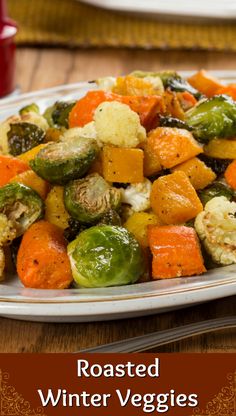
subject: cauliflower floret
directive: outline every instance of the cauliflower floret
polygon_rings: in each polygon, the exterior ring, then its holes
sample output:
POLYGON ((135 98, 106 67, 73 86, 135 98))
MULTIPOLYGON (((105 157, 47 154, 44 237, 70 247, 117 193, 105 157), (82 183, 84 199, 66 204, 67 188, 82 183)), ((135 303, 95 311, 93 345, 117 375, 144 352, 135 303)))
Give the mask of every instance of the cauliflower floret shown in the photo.
POLYGON ((222 196, 223 197, 216 197, 210 200, 205 206, 204 211, 197 215, 195 222, 195 228, 206 249, 212 257, 215 262, 219 264, 226 265, 236 263, 236 202, 230 202, 227 198, 222 196))
POLYGON ((100 90, 108 91, 112 91, 112 89, 116 82, 116 78, 114 77, 108 76, 110 77, 103 77, 96 80, 96 84, 97 84, 100 90))
POLYGON ((95 122, 93 121, 89 123, 88 123, 83 127, 76 127, 66 130, 60 138, 60 140, 65 141, 77 138, 78 137, 83 137, 88 138, 97 139, 97 133, 95 127, 95 122))
POLYGON ((150 181, 147 179, 145 179, 144 182, 130 185, 125 189, 121 188, 122 202, 131 206, 133 212, 139 212, 147 210, 150 208, 150 197, 152 185, 150 181))
POLYGON ((2 248, 0 248, 0 281, 4 280, 4 276, 5 262, 5 257, 4 252, 2 248))
POLYGON ((0 246, 8 244, 16 237, 16 229, 15 229, 13 221, 9 220, 6 215, 2 214, 0 214, 0 246))
POLYGON ((112 102, 105 102, 100 104, 95 111, 95 126, 99 140, 104 143, 110 144, 122 147, 135 147, 146 139, 146 130, 141 126, 138 114, 131 110, 128 105, 114 101, 112 102))

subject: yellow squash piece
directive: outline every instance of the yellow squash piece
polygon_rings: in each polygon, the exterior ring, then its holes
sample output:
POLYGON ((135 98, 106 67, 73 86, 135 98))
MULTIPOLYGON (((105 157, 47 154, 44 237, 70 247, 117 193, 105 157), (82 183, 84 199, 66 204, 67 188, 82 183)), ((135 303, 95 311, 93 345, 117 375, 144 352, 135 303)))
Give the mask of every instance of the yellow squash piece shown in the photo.
POLYGON ((147 139, 147 143, 149 148, 156 156, 159 160, 163 168, 171 168, 185 161, 190 159, 199 154, 203 152, 201 147, 193 137, 190 131, 182 129, 166 127, 158 127, 150 133, 147 139))
POLYGON ((27 163, 34 159, 38 152, 46 146, 47 146, 47 143, 43 143, 22 154, 17 157, 27 163))
POLYGON ((199 159, 195 157, 173 168, 172 171, 176 172, 177 171, 181 171, 185 173, 189 179, 191 183, 196 190, 205 188, 207 186, 216 179, 216 175, 212 170, 212 169, 206 166, 204 162, 203 162, 199 159))
POLYGON ((160 177, 153 183, 151 195, 151 206, 153 210, 163 223, 175 225, 176 224, 182 224, 191 219, 195 218, 203 209, 202 204, 195 190, 184 172, 179 171, 168 175, 160 177))
POLYGON ((121 148, 109 146, 104 146, 103 151, 102 157, 103 167, 103 175, 105 179, 109 182, 132 183, 136 183, 143 182, 144 179, 143 174, 143 150, 139 149, 127 148, 121 148))
POLYGON ((144 95, 142 96, 156 94, 156 92, 151 82, 149 82, 141 78, 140 78, 130 75, 123 77, 118 77, 112 91, 113 92, 120 95, 128 96, 133 95, 131 96, 144 95))
POLYGON ((204 146, 204 152, 207 156, 215 158, 226 159, 236 159, 236 140, 218 139, 212 139, 208 144, 204 146))
POLYGON ((45 219, 49 222, 55 225, 56 225, 62 229, 66 229, 68 226, 68 221, 70 217, 65 208, 63 194, 63 187, 59 186, 54 186, 47 196, 45 203, 45 219))
POLYGON ((19 174, 10 180, 10 182, 16 182, 21 183, 32 188, 33 189, 40 195, 42 199, 45 199, 49 191, 50 187, 48 183, 40 177, 33 171, 32 170, 28 170, 24 172, 19 174))
POLYGON ((162 225, 162 223, 158 217, 154 214, 149 213, 145 212, 139 212, 135 213, 131 216, 129 218, 124 225, 124 227, 128 229, 135 237, 142 247, 144 248, 148 247, 148 239, 147 234, 149 225, 162 225))

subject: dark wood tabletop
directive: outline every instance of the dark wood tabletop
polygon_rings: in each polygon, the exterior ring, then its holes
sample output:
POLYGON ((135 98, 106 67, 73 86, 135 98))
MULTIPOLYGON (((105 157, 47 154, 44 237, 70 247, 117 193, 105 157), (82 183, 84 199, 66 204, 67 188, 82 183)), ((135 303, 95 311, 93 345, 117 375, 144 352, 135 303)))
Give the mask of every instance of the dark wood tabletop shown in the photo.
MULTIPOLYGON (((195 70, 203 68, 215 70, 226 69, 236 70, 236 54, 198 51, 155 51, 106 49, 96 50, 79 50, 20 48, 17 54, 17 83, 24 92, 55 86, 61 84, 95 79, 100 76, 123 74, 135 69, 151 70, 166 69, 187 70, 195 70)), ((115 321, 110 321, 95 323, 75 323, 69 324, 37 323, 24 322, 0 318, 0 352, 72 352, 84 348, 114 341, 128 337, 145 334, 151 331, 161 330, 197 321, 236 314, 236 296, 227 298, 176 311, 146 317, 115 321)), ((226 330, 191 338, 155 349, 158 352, 236 352, 236 329, 234 330, 226 330)))

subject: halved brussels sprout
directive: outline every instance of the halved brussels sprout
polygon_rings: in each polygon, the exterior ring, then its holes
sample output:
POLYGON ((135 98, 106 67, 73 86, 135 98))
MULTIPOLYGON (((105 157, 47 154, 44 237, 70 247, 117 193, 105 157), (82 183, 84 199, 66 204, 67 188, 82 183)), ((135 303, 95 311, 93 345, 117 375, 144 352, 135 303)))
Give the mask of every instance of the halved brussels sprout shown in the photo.
POLYGON ((205 143, 214 138, 235 137, 236 133, 236 103, 230 96, 219 95, 202 101, 193 108, 186 112, 186 122, 193 131, 194 136, 203 143, 205 143))
POLYGON ((8 219, 14 226, 16 230, 16 234, 15 237, 22 235, 29 227, 31 225, 43 215, 44 207, 43 201, 37 193, 31 188, 19 183, 10 183, 0 188, 0 213, 5 215, 8 219))
POLYGON ((65 186, 64 197, 65 207, 72 217, 84 223, 94 223, 100 219, 110 210, 119 208, 121 201, 121 193, 119 189, 112 187, 98 174, 94 173, 82 179, 73 181, 65 186))
POLYGON ((70 112, 76 103, 76 101, 71 101, 73 102, 56 102, 54 105, 47 108, 44 113, 44 116, 48 123, 50 127, 63 127, 67 128, 69 127, 68 123, 69 115, 70 112))
POLYGON ((95 140, 86 138, 79 137, 75 139, 65 142, 58 142, 50 143, 42 149, 30 163, 31 168, 41 177, 51 183, 62 185, 74 179, 82 177, 88 170, 98 154, 99 148, 95 140))
POLYGON ((14 156, 17 156, 21 154, 26 152, 36 146, 44 142, 45 136, 45 131, 36 125, 31 123, 25 122, 20 122, 18 123, 10 124, 10 129, 7 133, 9 149, 10 153, 14 156))
POLYGON ((35 103, 30 103, 32 104, 27 105, 20 109, 19 114, 22 115, 26 114, 27 113, 33 112, 39 114, 40 112, 39 106, 35 103))
POLYGON ((198 194, 200 199, 203 204, 204 205, 213 198, 223 196, 227 198, 227 199, 231 201, 233 200, 235 195, 234 191, 225 184, 221 182, 214 182, 209 186, 202 190, 198 191, 198 194))
POLYGON ((140 246, 129 231, 122 227, 106 225, 92 227, 80 233, 78 237, 73 242, 68 245, 68 253, 71 263, 73 278, 78 285, 85 287, 102 287, 124 285, 136 282, 142 274, 144 270, 144 262, 140 246))

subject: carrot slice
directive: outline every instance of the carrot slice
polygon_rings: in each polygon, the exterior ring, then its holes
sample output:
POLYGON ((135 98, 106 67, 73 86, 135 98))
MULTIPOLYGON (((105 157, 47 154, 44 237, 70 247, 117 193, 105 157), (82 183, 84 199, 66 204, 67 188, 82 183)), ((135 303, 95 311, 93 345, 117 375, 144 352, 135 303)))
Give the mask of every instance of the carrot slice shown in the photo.
POLYGON ((190 276, 204 273, 206 270, 204 266, 202 255, 197 235, 193 228, 184 226, 150 226, 148 232, 149 245, 153 255, 152 268, 152 275, 153 279, 175 278, 175 277, 190 276))
POLYGON ((1 171, 0 178, 0 186, 3 186, 7 184, 12 178, 21 173, 29 169, 30 169, 27 163, 23 161, 16 158, 10 156, 0 155, 0 173, 1 171))
POLYGON ((217 94, 225 94, 231 96, 235 101, 236 99, 236 84, 231 84, 227 86, 225 86, 217 90, 217 94))
POLYGON ((233 161, 233 162, 229 164, 226 170, 224 175, 227 183, 229 186, 235 190, 236 190, 236 160, 233 161))
POLYGON ((90 91, 81 99, 76 103, 69 115, 69 127, 82 127, 93 120, 95 110, 102 102, 109 101, 117 101, 126 104, 134 111, 139 114, 141 125, 149 127, 152 123, 157 113, 162 112, 163 114, 165 108, 162 96, 122 96, 111 92, 99 91, 90 91))
POLYGON ((66 247, 66 242, 63 236, 63 230, 56 226, 46 221, 39 221, 31 226, 24 235, 18 252, 17 261, 17 271, 20 279, 25 286, 30 288, 51 289, 61 289, 69 287, 73 279, 66 247))

